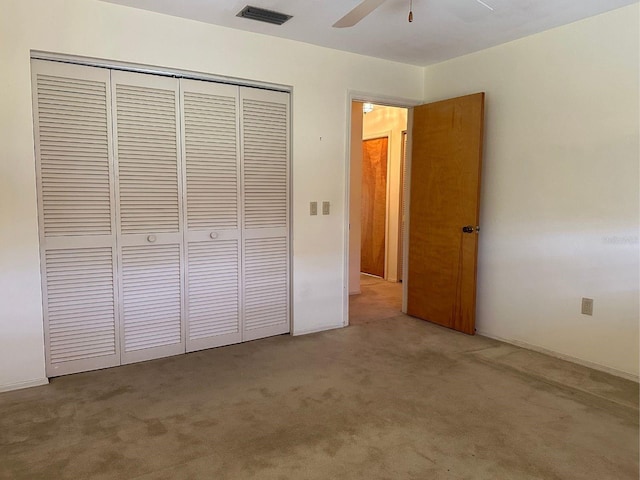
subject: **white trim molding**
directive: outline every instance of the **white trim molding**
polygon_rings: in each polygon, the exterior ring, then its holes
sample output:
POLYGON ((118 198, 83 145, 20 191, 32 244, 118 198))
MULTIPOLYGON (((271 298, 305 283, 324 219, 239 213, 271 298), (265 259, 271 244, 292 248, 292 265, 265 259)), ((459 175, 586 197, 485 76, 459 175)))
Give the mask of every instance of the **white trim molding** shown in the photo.
POLYGON ((25 381, 10 384, 0 385, 0 392, 7 392, 17 390, 45 385, 49 383, 48 377, 42 377, 42 378, 25 381))
POLYGON ((589 361, 573 356, 551 350, 529 343, 513 339, 508 339, 478 330, 475 334, 496 340, 540 353, 548 355, 552 357, 567 361, 586 367, 603 372, 632 381, 638 383, 640 382, 640 377, 634 374, 589 361))

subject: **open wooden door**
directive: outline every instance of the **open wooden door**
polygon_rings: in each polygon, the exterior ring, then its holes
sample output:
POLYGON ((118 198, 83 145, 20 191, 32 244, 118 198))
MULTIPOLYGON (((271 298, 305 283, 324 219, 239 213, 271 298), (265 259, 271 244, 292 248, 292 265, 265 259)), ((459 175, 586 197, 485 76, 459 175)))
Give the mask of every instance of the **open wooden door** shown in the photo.
POLYGON ((476 277, 481 170, 483 143, 484 92, 415 107, 413 112, 409 230, 409 242, 407 284, 407 314, 469 334, 475 334, 476 277))
POLYGON ((386 211, 387 199, 387 177, 388 137, 363 140, 362 180, 361 227, 361 272, 381 277, 385 276, 386 211))

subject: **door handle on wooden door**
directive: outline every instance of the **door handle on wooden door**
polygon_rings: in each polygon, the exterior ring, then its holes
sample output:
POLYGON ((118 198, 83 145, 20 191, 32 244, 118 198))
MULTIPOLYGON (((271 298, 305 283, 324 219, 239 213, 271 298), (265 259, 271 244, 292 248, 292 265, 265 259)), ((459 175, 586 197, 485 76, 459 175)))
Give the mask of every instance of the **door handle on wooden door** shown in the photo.
POLYGON ((462 232, 467 234, 474 233, 474 232, 479 233, 480 229, 479 225, 475 227, 471 225, 467 225, 462 227, 462 232))

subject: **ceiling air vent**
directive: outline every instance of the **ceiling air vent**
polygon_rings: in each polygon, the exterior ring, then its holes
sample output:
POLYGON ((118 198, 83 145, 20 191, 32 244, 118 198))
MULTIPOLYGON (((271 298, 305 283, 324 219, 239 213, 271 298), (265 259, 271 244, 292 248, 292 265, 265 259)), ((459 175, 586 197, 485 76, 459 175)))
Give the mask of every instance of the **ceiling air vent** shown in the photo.
POLYGON ((237 16, 272 24, 281 25, 293 17, 282 13, 251 6, 247 6, 237 14, 237 16))

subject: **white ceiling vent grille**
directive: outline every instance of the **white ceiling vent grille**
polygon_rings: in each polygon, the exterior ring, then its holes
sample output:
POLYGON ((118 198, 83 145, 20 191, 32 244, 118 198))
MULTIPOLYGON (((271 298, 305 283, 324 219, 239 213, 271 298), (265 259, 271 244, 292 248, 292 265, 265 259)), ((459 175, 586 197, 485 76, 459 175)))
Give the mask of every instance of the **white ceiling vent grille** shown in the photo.
POLYGON ((277 25, 281 25, 293 17, 292 16, 278 12, 264 9, 252 6, 245 6, 236 16, 277 25))

